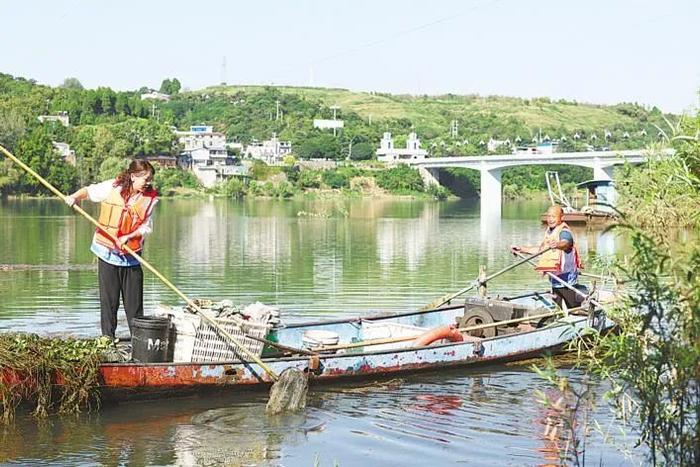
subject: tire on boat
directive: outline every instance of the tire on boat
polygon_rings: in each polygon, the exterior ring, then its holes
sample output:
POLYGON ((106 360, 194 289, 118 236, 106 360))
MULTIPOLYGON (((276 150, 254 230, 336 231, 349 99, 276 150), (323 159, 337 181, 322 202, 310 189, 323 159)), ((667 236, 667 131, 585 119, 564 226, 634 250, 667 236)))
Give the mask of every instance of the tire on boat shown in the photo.
MULTIPOLYGON (((464 328, 486 324, 490 324, 494 322, 492 315, 485 309, 480 307, 474 307, 465 310, 463 317, 458 318, 458 328, 464 328)), ((497 332, 496 327, 488 327, 488 328, 470 331, 466 333, 474 337, 478 337, 487 338, 496 336, 497 332)))

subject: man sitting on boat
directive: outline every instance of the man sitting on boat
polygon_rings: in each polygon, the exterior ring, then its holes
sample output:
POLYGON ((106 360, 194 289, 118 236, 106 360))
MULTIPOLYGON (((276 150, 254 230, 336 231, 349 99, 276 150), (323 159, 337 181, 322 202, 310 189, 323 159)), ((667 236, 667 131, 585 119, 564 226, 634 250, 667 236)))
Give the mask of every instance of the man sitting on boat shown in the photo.
MULTIPOLYGON (((576 287, 578 279, 578 272, 582 265, 578 251, 574 243, 574 238, 570 228, 562 219, 563 215, 563 210, 561 206, 553 205, 546 212, 547 230, 543 239, 539 246, 512 246, 511 250, 515 253, 535 254, 548 248, 552 248, 540 256, 536 269, 543 273, 551 272, 568 285, 576 287)), ((580 300, 576 292, 555 279, 550 277, 555 302, 561 307, 564 302, 567 308, 573 308, 579 305, 580 300)))

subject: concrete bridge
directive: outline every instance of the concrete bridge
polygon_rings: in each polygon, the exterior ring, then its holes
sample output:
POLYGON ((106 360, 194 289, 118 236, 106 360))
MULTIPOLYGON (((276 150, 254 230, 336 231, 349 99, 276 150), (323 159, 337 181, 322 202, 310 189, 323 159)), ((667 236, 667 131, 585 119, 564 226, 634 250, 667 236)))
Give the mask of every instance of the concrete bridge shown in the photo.
POLYGON ((594 172, 594 179, 611 179, 613 166, 625 163, 640 163, 646 160, 648 153, 644 150, 627 150, 620 151, 583 152, 540 154, 514 154, 504 155, 428 158, 421 160, 411 160, 401 161, 418 168, 426 183, 439 184, 438 169, 450 167, 460 167, 479 170, 481 174, 480 189, 480 199, 482 218, 487 211, 490 217, 501 217, 501 176, 503 168, 527 165, 574 165, 592 168, 594 172))

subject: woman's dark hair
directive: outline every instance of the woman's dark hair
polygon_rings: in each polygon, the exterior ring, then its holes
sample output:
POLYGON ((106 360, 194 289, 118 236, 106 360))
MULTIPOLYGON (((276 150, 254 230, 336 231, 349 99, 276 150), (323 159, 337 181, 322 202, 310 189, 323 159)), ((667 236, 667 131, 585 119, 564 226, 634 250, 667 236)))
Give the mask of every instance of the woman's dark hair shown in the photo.
POLYGON ((141 173, 146 171, 150 172, 151 177, 153 177, 155 173, 155 169, 151 163, 145 160, 135 159, 129 164, 128 168, 117 176, 115 186, 122 186, 121 194, 126 199, 130 196, 132 189, 132 185, 131 174, 141 173))

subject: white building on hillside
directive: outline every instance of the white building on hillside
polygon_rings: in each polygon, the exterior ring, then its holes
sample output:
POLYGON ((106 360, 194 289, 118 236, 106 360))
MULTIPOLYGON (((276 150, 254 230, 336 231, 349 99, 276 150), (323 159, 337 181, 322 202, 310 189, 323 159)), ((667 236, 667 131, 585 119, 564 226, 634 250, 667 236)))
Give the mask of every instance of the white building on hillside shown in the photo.
POLYGON ((344 127, 344 121, 340 120, 314 119, 313 122, 313 127, 319 129, 340 129, 344 127))
POLYGON ((179 143, 183 144, 185 152, 203 147, 218 148, 226 148, 226 136, 222 133, 213 131, 213 126, 201 125, 192 125, 189 131, 174 131, 179 143))
POLYGON ((38 120, 42 123, 47 122, 52 122, 56 121, 60 123, 65 127, 69 127, 70 123, 69 122, 69 116, 67 112, 63 111, 58 113, 58 115, 42 115, 38 116, 38 120))
POLYGON ((141 100, 146 100, 148 99, 164 101, 166 102, 170 100, 170 95, 158 92, 159 91, 154 90, 150 90, 150 92, 142 94, 141 95, 141 100))
POLYGON ((240 176, 248 172, 241 166, 236 164, 236 159, 228 154, 225 134, 213 130, 213 126, 201 125, 195 125, 190 127, 189 131, 174 131, 178 139, 179 143, 183 145, 181 156, 185 161, 185 165, 190 168, 204 186, 211 187, 220 181, 233 176, 240 176))
POLYGON ((57 153, 68 163, 74 166, 76 165, 76 155, 74 150, 70 149, 70 145, 64 142, 60 142, 52 141, 52 144, 57 153))
POLYGON ((273 136, 270 140, 263 141, 262 143, 254 141, 245 148, 245 157, 262 160, 269 165, 276 165, 281 164, 284 157, 292 152, 292 145, 290 141, 280 141, 274 133, 273 136))
POLYGON ((380 147, 376 152, 378 160, 388 162, 406 160, 421 160, 426 158, 428 150, 420 149, 420 141, 414 131, 410 133, 406 143, 406 148, 395 148, 391 133, 385 132, 382 139, 380 141, 380 147))
POLYGON ((487 150, 490 152, 494 152, 499 148, 502 146, 505 146, 509 148, 511 147, 511 143, 510 139, 502 140, 497 140, 492 138, 491 137, 487 143, 487 150))

